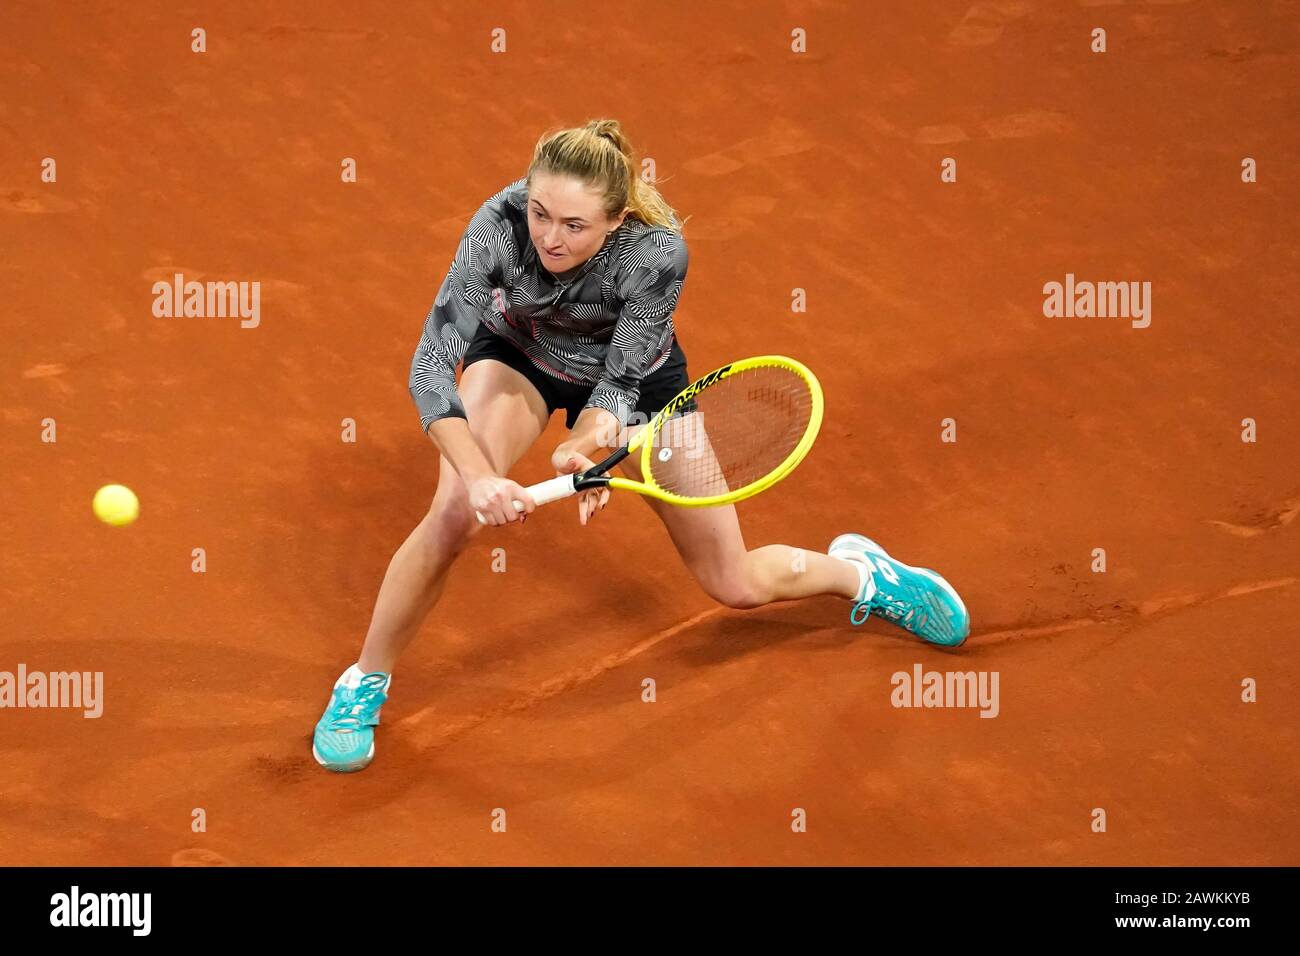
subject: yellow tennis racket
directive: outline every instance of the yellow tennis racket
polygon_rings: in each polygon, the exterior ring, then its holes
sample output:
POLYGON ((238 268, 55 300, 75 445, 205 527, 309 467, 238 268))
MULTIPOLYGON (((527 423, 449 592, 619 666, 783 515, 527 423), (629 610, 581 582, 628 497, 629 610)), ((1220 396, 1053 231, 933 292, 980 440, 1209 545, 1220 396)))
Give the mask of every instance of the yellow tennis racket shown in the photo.
MULTIPOLYGON (((766 490, 788 475, 805 457, 818 434, 823 414, 823 394, 818 380, 805 365, 788 357, 768 355, 732 362, 696 380, 665 405, 627 444, 585 472, 561 476, 529 486, 527 491, 539 506, 594 488, 605 487, 642 494, 685 507, 706 507, 737 502, 766 490), (643 481, 610 476, 608 471, 632 454, 638 454, 643 481)), ((524 510, 523 502, 515 501, 516 510, 524 510)), ((480 524, 487 521, 476 511, 480 524)))

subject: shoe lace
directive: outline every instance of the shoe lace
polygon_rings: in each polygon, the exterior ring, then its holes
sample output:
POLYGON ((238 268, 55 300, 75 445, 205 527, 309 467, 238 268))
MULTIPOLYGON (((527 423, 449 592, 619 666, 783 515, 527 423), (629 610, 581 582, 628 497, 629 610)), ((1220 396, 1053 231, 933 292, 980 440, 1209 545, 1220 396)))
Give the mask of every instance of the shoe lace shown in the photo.
POLYGON ((910 629, 923 627, 927 619, 927 615, 923 608, 914 603, 908 602, 879 589, 870 601, 871 609, 892 622, 910 629))
POLYGON ((385 702, 387 696, 382 692, 388 680, 385 675, 376 673, 364 676, 357 688, 348 691, 341 695, 331 714, 330 725, 332 730, 340 732, 353 732, 359 730, 373 717, 375 710, 385 702))

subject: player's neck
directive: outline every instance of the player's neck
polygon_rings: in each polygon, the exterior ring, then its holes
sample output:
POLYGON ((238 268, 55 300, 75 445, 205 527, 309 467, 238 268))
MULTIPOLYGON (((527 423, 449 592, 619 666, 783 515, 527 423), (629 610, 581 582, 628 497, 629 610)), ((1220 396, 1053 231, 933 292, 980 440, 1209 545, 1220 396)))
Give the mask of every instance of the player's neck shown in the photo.
POLYGON ((567 281, 577 275, 588 264, 584 262, 583 264, 563 272, 554 272, 548 269, 547 271, 556 279, 560 281, 567 281))

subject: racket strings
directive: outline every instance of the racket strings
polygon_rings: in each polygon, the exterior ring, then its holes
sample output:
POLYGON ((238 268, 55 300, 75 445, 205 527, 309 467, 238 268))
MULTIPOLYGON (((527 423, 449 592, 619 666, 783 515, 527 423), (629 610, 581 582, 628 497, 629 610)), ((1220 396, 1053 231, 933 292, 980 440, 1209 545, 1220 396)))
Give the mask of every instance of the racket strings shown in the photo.
POLYGON ((708 497, 733 492, 762 479, 782 465, 807 432, 813 413, 813 395, 807 382, 795 372, 782 366, 765 366, 737 372, 698 393, 692 402, 662 426, 651 445, 650 470, 653 481, 666 491, 685 497, 708 497))

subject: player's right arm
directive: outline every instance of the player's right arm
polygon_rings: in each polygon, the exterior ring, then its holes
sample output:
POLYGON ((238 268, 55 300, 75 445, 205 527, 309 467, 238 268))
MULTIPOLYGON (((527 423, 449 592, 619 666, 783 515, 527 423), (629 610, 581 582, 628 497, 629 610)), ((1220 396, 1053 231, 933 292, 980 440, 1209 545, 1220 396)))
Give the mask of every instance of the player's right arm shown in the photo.
POLYGON ((430 426, 436 422, 454 418, 467 421, 465 409, 456 387, 455 370, 462 360, 486 310, 492 307, 492 289, 498 286, 501 271, 497 252, 501 238, 486 205, 472 220, 461 240, 450 268, 427 315, 410 369, 409 390, 420 414, 422 430, 433 436, 430 426))
POLYGON ((466 418, 447 417, 433 422, 427 431, 438 449, 452 465, 466 486, 470 507, 488 519, 487 523, 497 525, 515 521, 532 512, 536 506, 526 489, 510 479, 497 475, 487 457, 471 433, 466 418), (525 504, 525 513, 519 513, 513 504, 516 499, 525 504))
POLYGON ((472 505, 494 523, 507 523, 520 517, 510 502, 522 500, 530 513, 534 506, 530 496, 518 485, 498 475, 469 429, 464 406, 456 388, 455 373, 479 325, 484 311, 493 307, 492 290, 501 284, 501 251, 508 240, 508 228, 495 204, 501 200, 499 195, 485 203, 471 221, 458 246, 453 262, 428 314, 410 367, 409 390, 421 416, 422 428, 465 483, 472 505))

